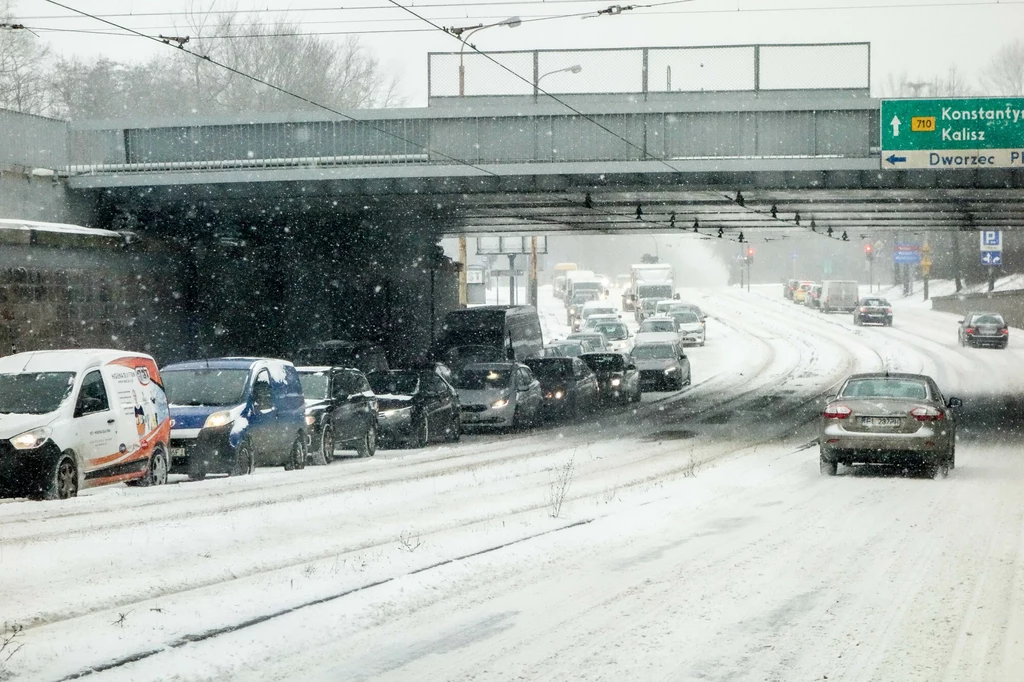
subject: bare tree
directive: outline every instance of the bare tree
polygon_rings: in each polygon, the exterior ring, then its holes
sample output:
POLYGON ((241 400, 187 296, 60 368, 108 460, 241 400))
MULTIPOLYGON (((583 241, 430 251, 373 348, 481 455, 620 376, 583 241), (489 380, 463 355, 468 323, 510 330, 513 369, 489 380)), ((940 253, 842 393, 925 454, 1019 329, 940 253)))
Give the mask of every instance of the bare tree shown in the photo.
POLYGON ((984 73, 982 80, 988 95, 1015 96, 1024 96, 1024 42, 1018 39, 1000 48, 992 58, 984 73))
POLYGON ((896 74, 890 73, 882 85, 882 95, 888 97, 957 97, 970 96, 975 92, 963 75, 955 65, 950 65, 945 74, 927 77, 910 78, 905 71, 896 74))
POLYGON ((189 44, 190 49, 228 66, 237 72, 222 68, 183 52, 174 56, 180 74, 187 74, 192 109, 199 111, 264 111, 315 107, 309 103, 245 77, 250 75, 314 102, 339 109, 392 106, 398 103, 396 81, 384 73, 377 59, 352 35, 339 42, 304 33, 299 26, 284 20, 264 22, 255 16, 238 13, 212 15, 194 11, 189 18, 189 32, 199 36, 189 44))
MULTIPOLYGON (((25 29, 0 28, 0 107, 26 113, 45 114, 48 106, 45 76, 50 50, 35 36, 25 29)), ((11 0, 0 0, 0 24, 14 25, 11 0)))

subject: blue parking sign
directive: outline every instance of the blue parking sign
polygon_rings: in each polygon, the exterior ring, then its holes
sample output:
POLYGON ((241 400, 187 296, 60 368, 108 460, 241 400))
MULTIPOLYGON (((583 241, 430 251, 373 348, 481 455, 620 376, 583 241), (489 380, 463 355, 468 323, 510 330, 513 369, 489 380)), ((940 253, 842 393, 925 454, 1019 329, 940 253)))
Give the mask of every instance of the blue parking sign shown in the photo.
POLYGON ((1002 251, 1001 231, 989 230, 980 232, 981 238, 981 251, 1002 251))

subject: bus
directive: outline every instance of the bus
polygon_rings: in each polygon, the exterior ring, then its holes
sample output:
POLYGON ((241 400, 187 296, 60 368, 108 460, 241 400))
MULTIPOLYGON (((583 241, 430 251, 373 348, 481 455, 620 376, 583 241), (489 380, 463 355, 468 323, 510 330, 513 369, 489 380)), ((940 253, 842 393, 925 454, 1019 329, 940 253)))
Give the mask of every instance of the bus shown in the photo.
POLYGON ((566 291, 566 286, 567 280, 566 273, 570 271, 574 271, 578 269, 577 263, 566 262, 558 263, 554 266, 555 276, 553 282, 553 292, 556 298, 564 298, 566 291))
POLYGON ((469 363, 486 362, 519 361, 539 355, 543 347, 541 327, 537 310, 532 306, 508 306, 490 305, 454 310, 446 315, 441 337, 433 347, 432 358, 447 365, 454 371, 469 363))

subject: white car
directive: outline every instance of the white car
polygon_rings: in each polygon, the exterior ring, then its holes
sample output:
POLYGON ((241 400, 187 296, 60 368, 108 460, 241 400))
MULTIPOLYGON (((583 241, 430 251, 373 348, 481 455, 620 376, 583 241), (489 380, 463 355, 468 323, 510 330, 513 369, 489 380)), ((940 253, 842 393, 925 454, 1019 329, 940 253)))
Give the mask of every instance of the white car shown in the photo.
POLYGON ((701 321, 697 313, 683 310, 671 312, 671 317, 675 320, 678 326, 680 338, 683 344, 705 345, 706 336, 705 325, 701 321))
POLYGON ((0 471, 0 495, 62 500, 77 496, 80 489, 123 482, 139 485, 161 485, 167 482, 171 422, 167 399, 155 360, 147 355, 117 350, 72 350, 29 351, 0 359, 0 471))
POLYGON ((679 327, 674 318, 665 316, 656 316, 645 319, 641 324, 635 338, 635 344, 663 342, 679 343, 681 339, 679 327))
POLYGON ((594 314, 587 318, 580 331, 593 330, 598 324, 613 322, 621 322, 621 315, 604 313, 600 314, 594 314))

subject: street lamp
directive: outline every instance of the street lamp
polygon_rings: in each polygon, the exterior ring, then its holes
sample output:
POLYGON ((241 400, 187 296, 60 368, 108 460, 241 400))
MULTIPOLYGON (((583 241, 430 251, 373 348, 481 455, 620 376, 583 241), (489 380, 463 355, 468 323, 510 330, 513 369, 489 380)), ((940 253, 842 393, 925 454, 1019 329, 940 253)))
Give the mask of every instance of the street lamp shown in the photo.
POLYGON ((479 24, 475 26, 465 27, 454 27, 446 29, 449 33, 459 38, 462 44, 460 48, 459 81, 459 96, 465 96, 465 91, 464 47, 468 44, 469 38, 476 32, 489 28, 497 26, 507 26, 510 28, 515 28, 521 25, 522 21, 519 16, 513 16, 502 21, 490 24, 479 24))
POLYGON ((539 86, 541 80, 546 77, 558 73, 569 72, 573 74, 579 74, 583 69, 582 65, 577 64, 572 66, 551 71, 539 76, 535 84, 535 85, 539 86))
MULTIPOLYGON (((464 50, 470 37, 476 32, 496 26, 507 26, 512 29, 520 26, 522 22, 519 16, 513 16, 502 21, 490 24, 480 24, 468 27, 452 27, 445 30, 460 39, 459 86, 459 97, 465 96, 465 81, 464 50)), ((466 278, 467 252, 465 235, 459 235, 459 255, 462 266, 459 271, 459 285, 458 289, 460 306, 468 303, 466 278)))

